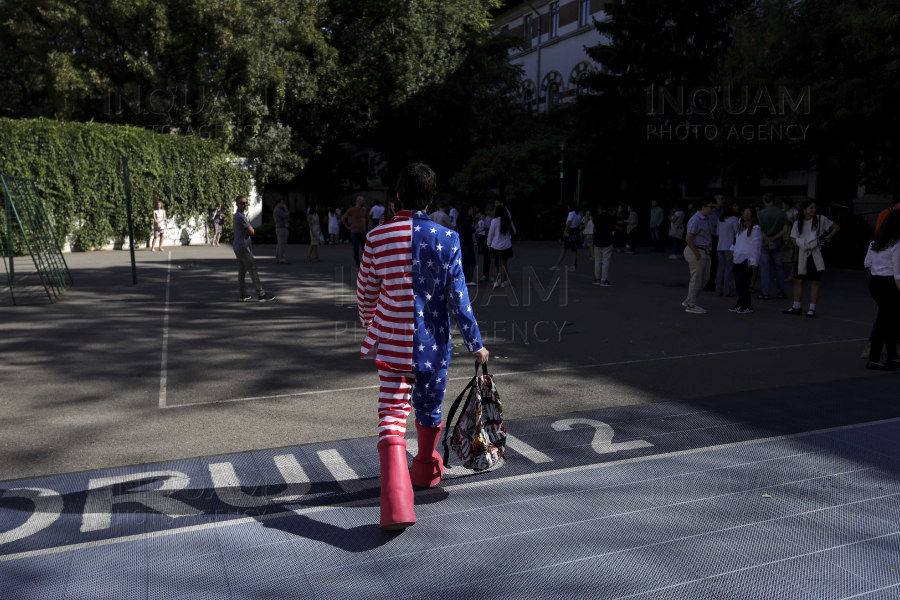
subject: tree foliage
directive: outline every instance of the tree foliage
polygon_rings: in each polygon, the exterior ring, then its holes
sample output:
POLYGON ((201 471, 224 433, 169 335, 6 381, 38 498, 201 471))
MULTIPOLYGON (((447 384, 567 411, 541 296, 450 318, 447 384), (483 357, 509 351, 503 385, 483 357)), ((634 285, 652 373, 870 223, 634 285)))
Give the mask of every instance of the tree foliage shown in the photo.
POLYGON ((808 115, 804 111, 762 112, 757 121, 771 125, 795 124, 807 127, 808 134, 798 141, 794 153, 795 158, 824 172, 837 171, 855 174, 860 182, 887 191, 896 191, 900 182, 900 151, 896 142, 900 134, 900 116, 896 110, 900 97, 900 0, 869 0, 864 2, 844 0, 766 0, 756 4, 736 21, 735 42, 722 62, 721 81, 723 85, 781 85, 794 90, 808 88, 811 107, 808 115))
MULTIPOLYGON (((230 211, 232 199, 250 192, 250 174, 206 141, 191 137, 157 134, 138 128, 95 123, 60 123, 45 119, 0 119, 0 172, 31 179, 35 182, 54 225, 54 230, 60 241, 74 234, 76 249, 85 250, 105 246, 111 239, 126 239, 127 223, 121 157, 128 156, 132 191, 134 234, 137 242, 149 240, 152 229, 152 211, 156 201, 163 201, 169 219, 174 219, 179 226, 186 225, 192 217, 202 219, 221 201, 226 211, 230 211)), ((230 220, 225 218, 225 226, 231 228, 230 220)))
MULTIPOLYGON (((662 89, 675 97, 683 93, 685 109, 690 91, 713 84, 720 58, 726 53, 732 37, 730 21, 748 0, 615 0, 606 4, 605 10, 610 18, 595 22, 596 30, 610 42, 587 48, 588 55, 609 72, 594 72, 585 83, 594 93, 583 98, 580 118, 585 125, 577 129, 592 137, 603 136, 604 158, 613 172, 632 179, 651 177, 665 186, 672 187, 683 181, 705 181, 718 175, 721 169, 717 140, 710 141, 695 133, 713 120, 699 111, 677 110, 659 102, 662 89), (680 140, 675 128, 680 127, 691 134, 680 140)), ((700 108, 709 107, 710 97, 698 94, 695 98, 700 108)))
POLYGON ((136 0, 124 3, 106 0, 0 0, 0 115, 13 118, 44 117, 76 121, 96 120, 208 137, 221 149, 254 158, 257 180, 291 179, 328 144, 367 132, 379 119, 385 107, 397 107, 423 88, 440 81, 466 58, 461 50, 469 33, 487 29, 489 8, 498 4, 497 0, 195 0, 136 0))

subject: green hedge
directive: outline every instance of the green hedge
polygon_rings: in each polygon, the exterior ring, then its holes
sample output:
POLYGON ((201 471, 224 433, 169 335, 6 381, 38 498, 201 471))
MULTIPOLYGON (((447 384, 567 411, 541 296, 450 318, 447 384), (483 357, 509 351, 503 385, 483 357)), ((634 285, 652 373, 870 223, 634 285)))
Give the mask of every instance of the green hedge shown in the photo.
MULTIPOLYGON (((140 128, 96 123, 62 123, 46 119, 28 120, 0 119, 0 173, 25 177, 35 181, 61 241, 70 234, 74 234, 76 250, 87 250, 104 246, 114 239, 127 239, 127 222, 121 156, 128 156, 132 193, 134 230, 136 244, 147 243, 152 233, 152 209, 157 200, 163 201, 168 217, 183 227, 191 217, 204 217, 221 201, 226 212, 224 238, 230 239, 232 200, 239 195, 248 195, 250 191, 250 174, 232 163, 233 158, 223 155, 207 142, 196 137, 156 134, 140 128)), ((204 228, 202 219, 197 225, 204 228)))

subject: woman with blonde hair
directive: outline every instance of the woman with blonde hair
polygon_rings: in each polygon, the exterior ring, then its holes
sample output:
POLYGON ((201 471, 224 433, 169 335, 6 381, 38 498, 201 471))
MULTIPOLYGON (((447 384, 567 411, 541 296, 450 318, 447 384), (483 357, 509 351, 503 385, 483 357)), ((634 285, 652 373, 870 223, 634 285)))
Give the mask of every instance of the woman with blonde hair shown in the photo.
POLYGON ((388 222, 395 217, 397 213, 394 202, 387 202, 384 212, 381 219, 381 223, 383 224, 388 222))
POLYGON ((306 259, 307 261, 320 262, 318 254, 318 245, 324 244, 324 238, 321 231, 320 221, 316 204, 311 202, 308 207, 307 221, 308 221, 310 236, 310 247, 306 259))
POLYGON ((153 237, 151 243, 151 251, 155 251, 154 246, 158 238, 159 242, 159 250, 162 251, 163 240, 166 229, 166 213, 161 201, 156 201, 153 216, 154 225, 153 230, 153 237))

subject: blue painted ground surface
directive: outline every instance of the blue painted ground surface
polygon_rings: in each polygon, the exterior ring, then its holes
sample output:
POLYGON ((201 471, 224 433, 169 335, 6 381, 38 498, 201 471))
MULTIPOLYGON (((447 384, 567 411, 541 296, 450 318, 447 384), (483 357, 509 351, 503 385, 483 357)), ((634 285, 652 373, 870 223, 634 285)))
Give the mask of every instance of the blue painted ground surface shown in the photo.
POLYGON ((686 404, 663 403, 511 422, 508 429, 515 438, 504 465, 481 475, 453 468, 439 489, 416 491, 417 525, 399 534, 378 530, 378 461, 373 438, 0 483, 0 588, 4 599, 266 599, 465 598, 816 599, 831 598, 900 599, 900 419, 850 423, 843 428, 813 431, 799 419, 764 427, 743 415, 686 404))

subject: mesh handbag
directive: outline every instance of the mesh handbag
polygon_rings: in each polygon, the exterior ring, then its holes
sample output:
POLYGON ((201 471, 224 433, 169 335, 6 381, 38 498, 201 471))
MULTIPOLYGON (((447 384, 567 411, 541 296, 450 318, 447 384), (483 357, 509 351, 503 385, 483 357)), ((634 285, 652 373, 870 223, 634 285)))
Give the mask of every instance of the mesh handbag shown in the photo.
POLYGON ((487 364, 482 364, 482 375, 478 375, 476 364, 476 374, 453 403, 446 421, 446 431, 443 444, 444 448, 444 464, 449 465, 450 447, 455 452, 463 467, 477 471, 482 471, 497 465, 503 457, 507 435, 503 420, 502 408, 497 388, 487 370, 487 364), (451 423, 464 397, 466 401, 455 426, 451 427, 451 423))

